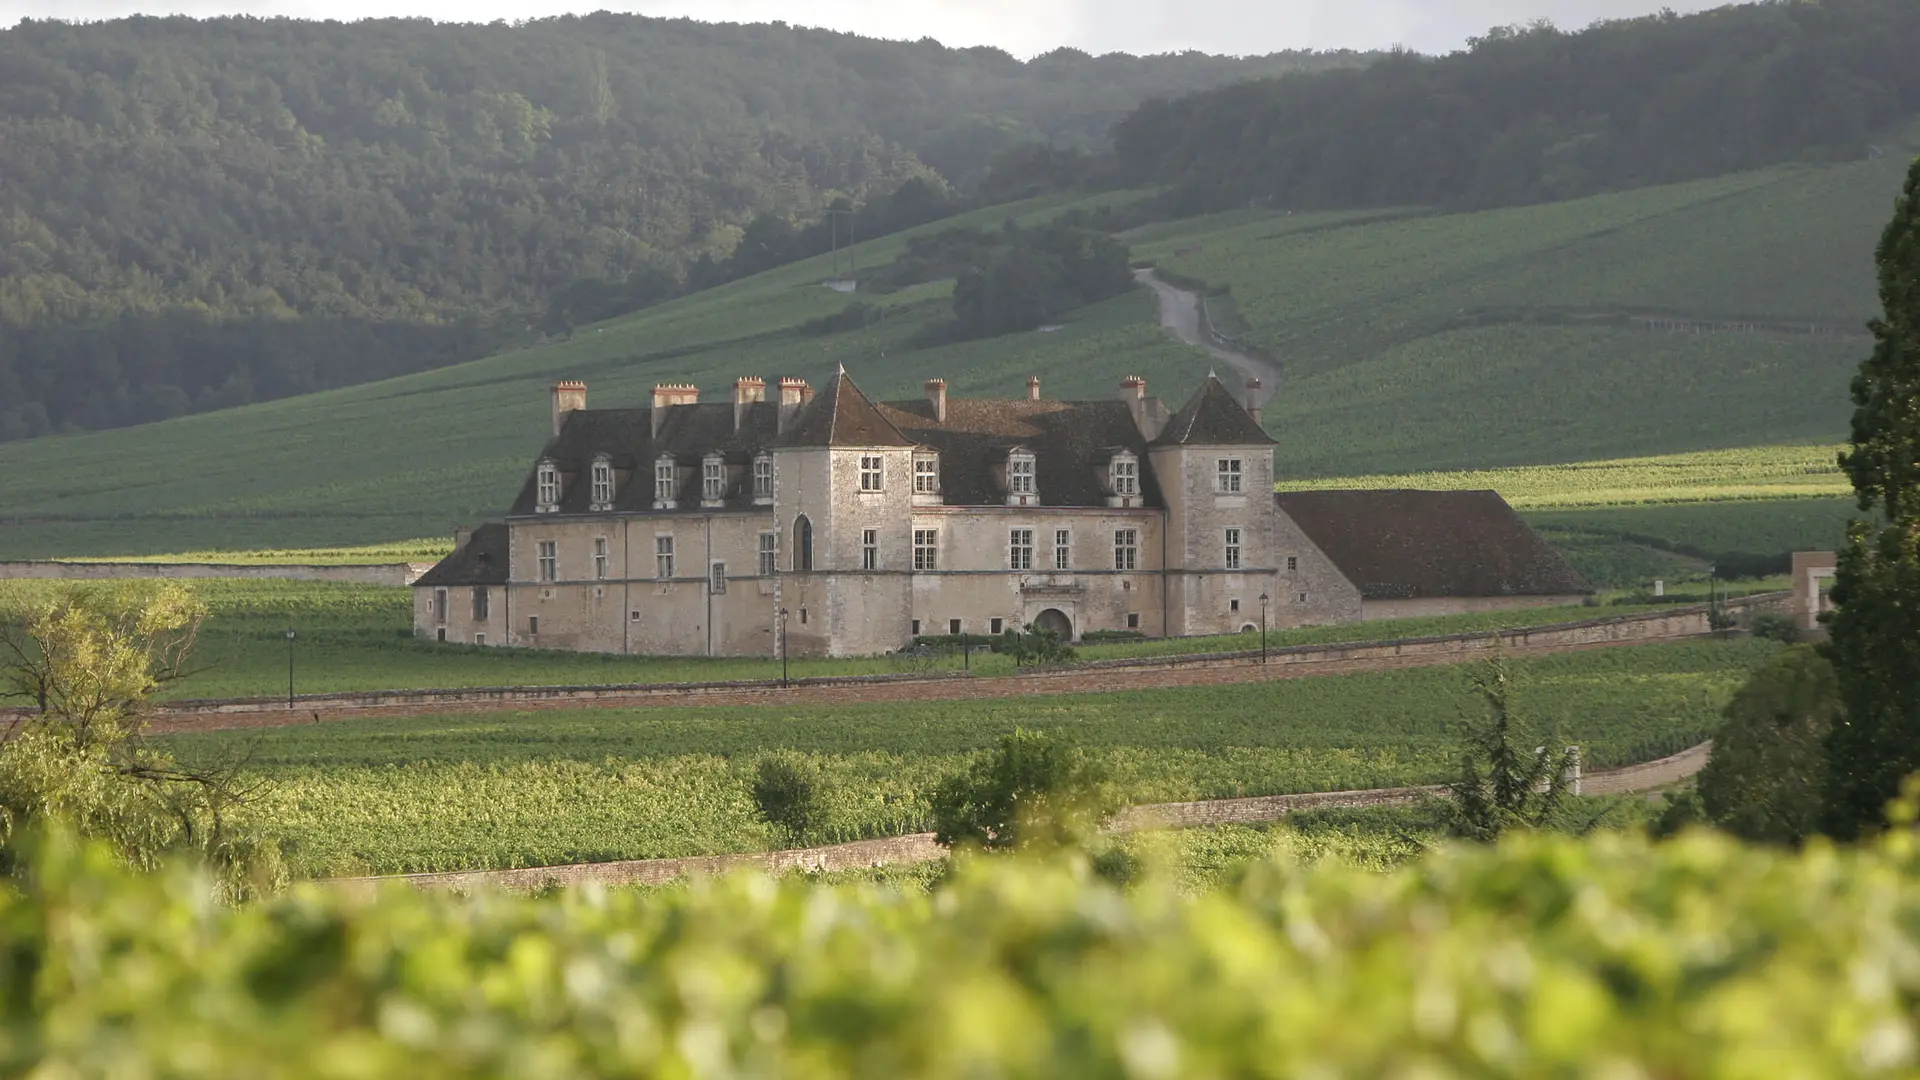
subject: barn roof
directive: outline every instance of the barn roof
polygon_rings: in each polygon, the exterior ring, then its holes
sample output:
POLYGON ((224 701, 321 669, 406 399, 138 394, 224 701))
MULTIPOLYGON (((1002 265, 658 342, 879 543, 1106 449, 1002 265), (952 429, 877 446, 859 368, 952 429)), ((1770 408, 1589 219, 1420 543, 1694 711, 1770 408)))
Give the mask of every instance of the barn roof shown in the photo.
POLYGON ((1495 492, 1494 491, 1330 490, 1288 492, 1275 495, 1279 506, 1360 590, 1365 599, 1570 595, 1590 592, 1578 573, 1495 492))

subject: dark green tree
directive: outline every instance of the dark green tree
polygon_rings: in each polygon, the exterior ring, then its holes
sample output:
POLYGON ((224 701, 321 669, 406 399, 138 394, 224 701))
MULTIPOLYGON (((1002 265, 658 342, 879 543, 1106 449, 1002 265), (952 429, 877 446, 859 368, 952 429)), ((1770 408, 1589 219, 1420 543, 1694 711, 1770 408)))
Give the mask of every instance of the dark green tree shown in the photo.
POLYGON ((1486 718, 1468 723, 1463 742, 1459 779, 1447 786, 1453 801, 1453 831, 1464 838, 1492 842, 1512 828, 1544 828, 1555 820, 1568 794, 1577 757, 1576 748, 1554 749, 1555 739, 1538 740, 1533 729, 1512 707, 1512 677, 1503 659, 1494 658, 1472 677, 1473 688, 1486 707, 1486 718))
POLYGON ((783 832, 791 843, 802 843, 809 837, 821 817, 820 799, 813 771, 789 755, 771 755, 758 760, 751 794, 762 819, 783 832))
POLYGON ((1715 735, 1711 756, 1697 783, 1702 813, 1713 825, 1749 840, 1795 845, 1818 830, 1826 777, 1822 745, 1840 708, 1833 666, 1810 645, 1790 648, 1758 671, 1737 691, 1724 711, 1724 722, 1715 735))
POLYGON ((1106 769, 1067 741, 1041 732, 1017 728, 963 772, 942 780, 931 797, 937 842, 949 846, 972 844, 989 850, 1040 849, 1086 845, 1111 816, 1117 806, 1106 769))
POLYGON ((1904 777, 1920 769, 1920 161, 1916 161, 1876 254, 1883 315, 1870 325, 1877 343, 1851 385, 1854 404, 1851 449, 1840 456, 1863 512, 1880 512, 1884 522, 1854 521, 1840 556, 1832 593, 1836 610, 1830 618, 1826 654, 1834 665, 1844 711, 1826 740, 1828 775, 1823 824, 1831 835, 1848 839, 1879 826, 1904 777))

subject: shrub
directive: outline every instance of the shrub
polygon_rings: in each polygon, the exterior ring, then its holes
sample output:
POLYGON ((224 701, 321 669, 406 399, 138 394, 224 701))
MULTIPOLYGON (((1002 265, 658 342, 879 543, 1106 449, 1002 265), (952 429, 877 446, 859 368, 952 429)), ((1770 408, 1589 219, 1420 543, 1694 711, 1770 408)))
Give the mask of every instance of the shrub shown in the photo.
POLYGON ((1826 772, 1821 746, 1841 710, 1834 667, 1809 645, 1791 648, 1754 674, 1727 704, 1708 764, 1697 779, 1703 811, 1712 823, 1745 839, 1794 844, 1817 831, 1826 772))
POLYGON ((996 749, 976 759, 966 772, 947 777, 936 788, 931 799, 937 841, 945 846, 974 845, 987 849, 1052 848, 1081 845, 1093 837, 1118 805, 1106 770, 1069 743, 1042 732, 1018 729, 1002 737, 996 749))
POLYGON ((1761 613, 1752 617, 1748 624, 1748 630, 1754 637, 1773 640, 1788 644, 1797 643, 1801 638, 1801 629, 1791 617, 1770 613, 1761 613))
POLYGON ((1512 678, 1503 660, 1489 660, 1472 679, 1473 687, 1488 709, 1485 721, 1469 723, 1464 735, 1459 779, 1448 786, 1454 804, 1454 833, 1466 838, 1490 842, 1513 828, 1540 828, 1553 824, 1570 789, 1572 771, 1578 761, 1576 749, 1553 750, 1557 737, 1537 746, 1533 729, 1511 707, 1512 678))
POLYGON ((1045 666, 1072 662, 1077 656, 1076 651, 1062 639, 1058 633, 1031 623, 1020 629, 1009 629, 1002 634, 994 651, 1012 655, 1018 667, 1045 666))
POLYGON ((1096 630, 1084 632, 1081 636, 1081 643, 1089 645, 1112 642, 1126 642, 1147 640, 1146 636, 1143 632, 1136 630, 1096 630))
POLYGON ((752 794, 757 810, 764 821, 779 830, 794 844, 804 843, 822 817, 822 802, 813 770, 794 755, 770 755, 760 759, 756 765, 752 794))

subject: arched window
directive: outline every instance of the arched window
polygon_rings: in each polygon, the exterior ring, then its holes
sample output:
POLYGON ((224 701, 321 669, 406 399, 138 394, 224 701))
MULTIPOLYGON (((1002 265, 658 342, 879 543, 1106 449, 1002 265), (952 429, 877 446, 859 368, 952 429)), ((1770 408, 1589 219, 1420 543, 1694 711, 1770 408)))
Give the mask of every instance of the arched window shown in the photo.
POLYGON ((796 518, 794 526, 793 569, 799 572, 810 572, 813 568, 813 531, 809 519, 803 514, 796 518))

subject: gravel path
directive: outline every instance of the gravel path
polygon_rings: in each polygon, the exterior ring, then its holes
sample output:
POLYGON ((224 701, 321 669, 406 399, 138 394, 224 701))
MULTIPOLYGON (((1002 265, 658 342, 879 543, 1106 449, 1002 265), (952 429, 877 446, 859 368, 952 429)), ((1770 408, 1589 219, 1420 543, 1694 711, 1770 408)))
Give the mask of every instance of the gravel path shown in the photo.
POLYGON ((1161 326, 1183 342, 1203 349, 1247 378, 1259 378, 1263 384, 1259 403, 1264 406, 1280 385, 1281 371, 1277 365, 1265 359, 1219 346, 1209 339, 1202 326, 1199 295, 1164 281, 1150 268, 1135 270, 1135 281, 1151 289, 1159 300, 1161 326))

